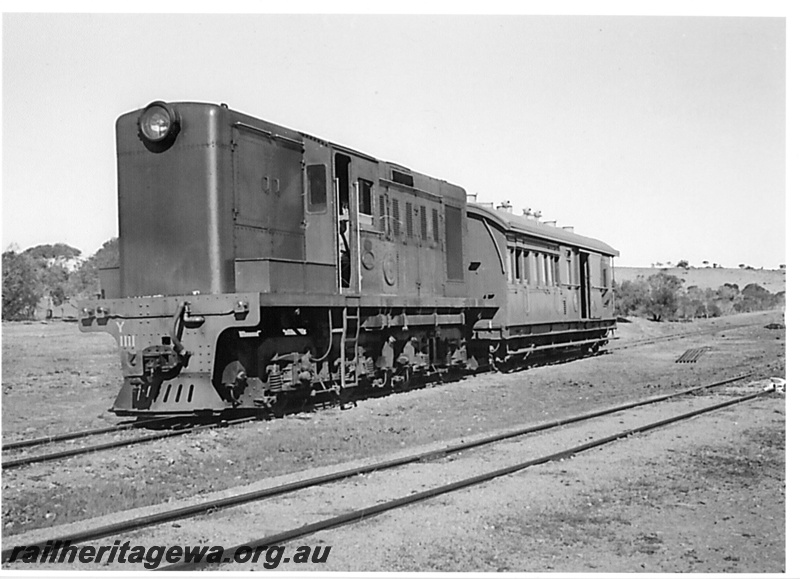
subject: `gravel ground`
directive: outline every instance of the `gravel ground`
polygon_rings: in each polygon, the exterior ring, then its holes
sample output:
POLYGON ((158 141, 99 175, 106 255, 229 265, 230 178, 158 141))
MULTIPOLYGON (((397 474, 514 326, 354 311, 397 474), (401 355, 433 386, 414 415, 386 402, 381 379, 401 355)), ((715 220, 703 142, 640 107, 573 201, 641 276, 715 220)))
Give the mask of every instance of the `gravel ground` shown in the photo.
MULTIPOLYGON (((560 572, 783 572, 784 564, 783 399, 761 401, 619 443, 572 459, 532 469, 348 527, 321 533, 285 546, 290 554, 301 544, 332 546, 326 565, 282 566, 283 570, 365 571, 560 572)), ((513 444, 515 452, 508 450, 459 461, 458 476, 468 476, 595 437, 698 406, 697 399, 643 409, 621 420, 610 418, 586 427, 567 428, 553 435, 513 444)), ((193 526, 193 534, 171 533, 191 544, 233 535, 232 522, 237 519, 252 531, 264 529, 263 515, 272 512, 262 505, 250 515, 209 520, 206 527, 193 526)), ((423 465, 407 476, 421 489, 437 482, 432 465, 423 465)), ((414 493, 412 484, 402 490, 406 478, 385 474, 373 484, 384 492, 387 487, 414 493)), ((342 501, 349 505, 367 499, 353 487, 342 501)), ((307 505, 331 505, 331 497, 307 497, 307 505)), ((262 566, 231 565, 222 569, 258 569, 262 566)))
MULTIPOLYGON (((333 545, 327 565, 304 570, 605 571, 781 571, 784 567, 783 400, 772 398, 691 422, 705 425, 689 440, 678 426, 673 437, 656 432, 564 463, 564 477, 542 467, 482 486, 453 496, 409 509, 425 519, 400 511, 357 526, 309 538, 305 543, 333 545), (745 540, 731 538, 732 521, 758 530, 745 540), (759 496, 752 509, 743 511, 744 497, 759 496), (380 537, 381 549, 368 549, 370 537, 380 537), (593 500, 604 505, 587 511, 580 505, 593 500), (750 552, 739 543, 759 545, 750 552), (716 541, 716 529, 728 529, 716 541), (686 521, 699 522, 693 531, 686 521)), ((360 402, 358 407, 344 412, 332 409, 231 428, 8 471, 3 477, 3 542, 21 543, 51 527, 98 517, 113 519, 121 508, 155 509, 162 503, 186 500, 312 469, 333 468, 345 463, 553 418, 705 383, 757 367, 761 376, 784 376, 785 332, 763 328, 766 323, 783 320, 779 311, 685 324, 653 324, 639 320, 619 326, 620 344, 643 337, 712 327, 719 332, 506 375, 488 374, 449 384, 360 402), (705 346, 712 348, 693 364, 674 363, 685 350, 705 346), (754 323, 750 328, 724 329, 742 323, 754 323)), ((111 344, 65 333, 66 324, 3 324, 3 441, 113 422, 103 411, 116 393, 116 355, 111 344), (39 396, 65 376, 66 367, 74 378, 62 383, 57 396, 39 396)), ((226 532, 202 535, 205 521, 180 523, 186 540, 234 543, 234 529, 254 538, 282 528, 253 507, 257 523, 246 525, 224 513, 211 526, 226 532)), ((298 515, 308 521, 338 499, 313 499, 298 515)), ((428 485, 427 473, 412 471, 410 480, 428 485)), ((370 489, 362 499, 381 498, 370 489)), ((384 483, 379 490, 388 493, 394 486, 384 483)))

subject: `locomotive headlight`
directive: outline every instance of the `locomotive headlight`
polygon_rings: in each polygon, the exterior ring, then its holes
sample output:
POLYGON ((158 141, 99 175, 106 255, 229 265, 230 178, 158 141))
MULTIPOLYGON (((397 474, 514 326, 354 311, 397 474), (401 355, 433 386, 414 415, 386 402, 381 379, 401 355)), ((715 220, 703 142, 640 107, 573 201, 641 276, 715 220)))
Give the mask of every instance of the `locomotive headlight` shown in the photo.
POLYGON ((156 101, 147 106, 138 121, 140 137, 147 143, 162 145, 166 147, 169 147, 180 129, 180 122, 176 113, 170 106, 165 103, 160 101, 156 101))
POLYGON ((170 120, 168 111, 158 106, 147 110, 141 121, 141 130, 145 137, 153 141, 159 141, 167 136, 170 126, 170 120))

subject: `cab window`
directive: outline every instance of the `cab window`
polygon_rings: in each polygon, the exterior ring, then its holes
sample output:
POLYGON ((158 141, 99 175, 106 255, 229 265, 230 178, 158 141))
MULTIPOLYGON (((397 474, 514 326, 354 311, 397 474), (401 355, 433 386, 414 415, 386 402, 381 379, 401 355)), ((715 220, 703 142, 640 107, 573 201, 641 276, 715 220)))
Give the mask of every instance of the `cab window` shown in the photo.
POLYGON ((359 178, 358 181, 358 212, 365 215, 372 215, 372 182, 359 178))
POLYGON ((325 211, 327 203, 326 176, 326 166, 323 164, 307 165, 308 193, 308 208, 309 212, 316 212, 325 211))

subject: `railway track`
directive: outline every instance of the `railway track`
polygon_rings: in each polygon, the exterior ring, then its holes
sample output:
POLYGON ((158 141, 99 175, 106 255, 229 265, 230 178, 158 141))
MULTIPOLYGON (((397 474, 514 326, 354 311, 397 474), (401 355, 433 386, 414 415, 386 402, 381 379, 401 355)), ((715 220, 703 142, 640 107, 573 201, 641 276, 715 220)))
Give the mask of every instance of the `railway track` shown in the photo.
POLYGON ((679 333, 640 339, 622 343, 616 343, 606 349, 611 351, 617 351, 642 346, 682 339, 715 334, 724 331, 734 330, 763 325, 763 320, 757 323, 739 324, 718 328, 714 328, 693 332, 679 333))
POLYGON ((85 438, 102 434, 118 432, 148 426, 154 426, 165 421, 164 417, 150 420, 137 420, 125 422, 110 426, 58 434, 54 434, 36 438, 10 442, 2 444, 2 452, 16 450, 51 443, 85 438))
MULTIPOLYGON (((450 445, 423 452, 343 470, 246 493, 218 499, 202 501, 193 505, 165 510, 159 513, 129 519, 112 524, 89 528, 76 533, 48 538, 32 545, 43 546, 48 542, 67 541, 74 544, 112 536, 117 536, 134 530, 187 518, 218 510, 343 480, 356 476, 395 468, 413 463, 433 460, 464 451, 563 426, 587 421, 619 412, 705 391, 713 388, 740 381, 753 375, 749 373, 709 384, 611 407, 562 419, 536 424, 454 445, 450 445)), ((509 467, 422 492, 322 521, 231 548, 231 553, 244 546, 274 541, 286 541, 324 529, 359 520, 362 518, 476 484, 538 464, 567 457, 639 432, 643 432, 760 396, 766 392, 753 394, 729 400, 651 424, 623 431, 608 437, 509 467)), ((2 552, 3 562, 11 555, 11 548, 2 552)))
MULTIPOLYGON (((142 427, 159 425, 170 429, 159 432, 77 448, 70 448, 53 452, 8 459, 0 464, 3 470, 21 467, 26 465, 72 457, 181 435, 209 428, 220 427, 254 420, 255 416, 244 419, 231 421, 223 420, 210 424, 181 427, 180 419, 159 418, 126 422, 108 427, 53 435, 8 443, 2 446, 3 452, 20 450, 51 443, 73 440, 134 429, 142 427), (175 422, 170 428, 170 420, 175 422)), ((742 324, 696 332, 682 333, 643 339, 615 345, 607 349, 611 351, 623 350, 629 348, 717 333, 721 331, 733 330, 760 325, 764 322, 742 324)))
MULTIPOLYGON (((365 519, 420 502, 435 498, 529 468, 555 461, 568 459, 580 453, 607 445, 630 436, 643 433, 766 395, 768 392, 757 392, 633 428, 624 430, 602 438, 545 455, 418 492, 324 519, 226 548, 221 555, 222 563, 234 562, 238 554, 252 554, 260 545, 276 546, 323 531, 359 522, 365 519)), ((159 570, 181 571, 202 569, 215 564, 198 561, 177 563, 160 567, 159 570)))
MULTIPOLYGON (((177 421, 174 428, 133 437, 119 439, 92 445, 64 449, 52 452, 14 458, 3 461, 0 465, 3 471, 31 464, 51 461, 127 446, 178 436, 213 428, 225 427, 252 421, 259 417, 253 416, 231 420, 222 420, 211 423, 196 425, 180 426, 186 422, 177 421)), ((51 436, 11 443, 3 446, 3 451, 11 449, 22 449, 58 441, 64 441, 129 430, 135 427, 137 423, 126 423, 116 426, 51 436)), ((157 424, 168 425, 170 420, 162 418, 138 423, 139 427, 146 423, 152 426, 157 424)))
MULTIPOLYGON (((633 428, 624 430, 602 438, 477 475, 380 503, 364 508, 352 510, 340 515, 324 519, 226 548, 220 555, 222 563, 229 563, 237 560, 237 555, 244 554, 250 555, 263 545, 279 546, 291 541, 323 531, 359 522, 371 517, 483 483, 536 466, 555 461, 568 459, 580 453, 607 445, 630 436, 643 433, 766 395, 766 390, 728 400, 633 428)), ((219 564, 200 561, 186 561, 159 567, 159 570, 183 571, 200 569, 219 564)))

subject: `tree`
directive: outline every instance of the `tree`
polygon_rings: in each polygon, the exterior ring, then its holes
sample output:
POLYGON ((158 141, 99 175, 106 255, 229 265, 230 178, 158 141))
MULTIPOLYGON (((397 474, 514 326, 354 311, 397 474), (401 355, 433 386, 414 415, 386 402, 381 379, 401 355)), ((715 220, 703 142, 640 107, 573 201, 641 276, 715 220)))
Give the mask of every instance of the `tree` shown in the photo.
POLYGON ((81 250, 62 243, 58 243, 53 245, 47 244, 39 245, 25 250, 24 253, 36 261, 44 262, 50 265, 57 263, 66 267, 69 262, 73 262, 81 257, 81 250))
POLYGON ((99 292, 99 269, 114 267, 119 267, 119 247, 118 238, 111 238, 93 255, 84 261, 70 274, 69 285, 69 292, 71 297, 80 297, 84 298, 95 297, 99 292))
POLYGON ((680 316, 685 319, 690 319, 698 317, 708 317, 708 310, 706 304, 706 299, 705 292, 694 284, 693 286, 688 287, 684 295, 680 296, 678 312, 680 316))
POLYGON ((23 254, 30 258, 36 266, 38 285, 38 293, 42 296, 48 296, 55 307, 62 305, 69 298, 69 281, 70 271, 75 268, 80 258, 81 250, 62 243, 52 245, 48 244, 39 245, 25 250, 23 254))
POLYGON ((3 254, 3 318, 8 320, 29 319, 34 317, 37 306, 44 296, 50 299, 50 307, 59 307, 69 299, 75 297, 95 297, 99 290, 98 269, 119 266, 119 247, 117 238, 112 238, 104 243, 102 247, 88 259, 81 260, 81 250, 62 243, 38 245, 21 252, 11 248, 3 254))
POLYGON ((679 268, 688 269, 690 266, 688 261, 683 259, 676 264, 676 267, 679 268))
POLYGON ((719 298, 723 300, 733 301, 739 296, 740 292, 738 284, 734 283, 725 283, 719 287, 718 292, 719 298))
POLYGON ((95 260, 98 268, 110 268, 119 266, 119 241, 117 236, 106 241, 103 245, 90 259, 95 260))
POLYGON ((649 287, 648 299, 646 304, 645 311, 653 321, 660 321, 674 317, 678 308, 678 300, 681 288, 683 282, 677 277, 660 271, 659 273, 651 276, 646 280, 649 287))
POLYGON ((615 306, 617 315, 628 315, 649 316, 654 322, 674 317, 678 310, 683 281, 679 277, 660 272, 645 279, 640 276, 633 280, 627 280, 615 287, 615 306))
POLYGON ((626 280, 617 285, 616 281, 614 286, 615 302, 615 313, 622 316, 633 315, 643 315, 645 306, 647 302, 648 290, 647 282, 640 276, 633 280, 626 280))
POLYGON ((749 312, 750 311, 759 311, 774 308, 778 303, 776 296, 758 284, 752 283, 745 286, 741 293, 741 300, 735 306, 737 311, 749 312))
POLYGON ((710 301, 714 303, 722 315, 727 315, 736 310, 736 304, 740 299, 740 290, 737 284, 733 283, 725 283, 710 295, 710 301))
POLYGON ((2 273, 3 279, 2 314, 3 320, 21 320, 33 318, 36 306, 41 298, 39 291, 39 284, 36 265, 29 256, 10 250, 2 254, 2 273))

